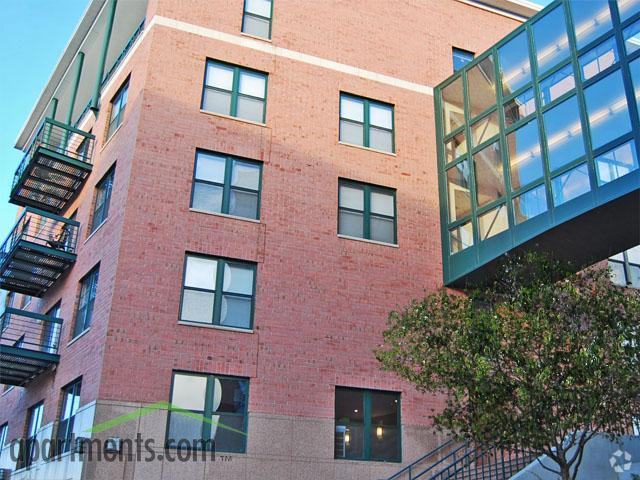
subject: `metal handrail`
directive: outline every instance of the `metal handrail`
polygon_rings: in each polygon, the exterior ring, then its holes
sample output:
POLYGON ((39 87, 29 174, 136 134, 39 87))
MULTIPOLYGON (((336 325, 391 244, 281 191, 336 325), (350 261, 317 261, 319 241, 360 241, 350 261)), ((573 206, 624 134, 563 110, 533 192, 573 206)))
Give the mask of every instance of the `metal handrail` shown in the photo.
POLYGON ((385 480, 395 480, 399 478, 404 474, 407 473, 409 474, 409 479, 412 480, 412 470, 416 468, 417 465, 425 461, 426 459, 439 453, 446 448, 454 444, 454 440, 451 439, 438 446, 425 454, 390 477, 385 480))
POLYGON ((61 329, 62 319, 60 318, 8 307, 0 317, 0 347, 15 347, 35 351, 53 354, 57 354, 61 329))

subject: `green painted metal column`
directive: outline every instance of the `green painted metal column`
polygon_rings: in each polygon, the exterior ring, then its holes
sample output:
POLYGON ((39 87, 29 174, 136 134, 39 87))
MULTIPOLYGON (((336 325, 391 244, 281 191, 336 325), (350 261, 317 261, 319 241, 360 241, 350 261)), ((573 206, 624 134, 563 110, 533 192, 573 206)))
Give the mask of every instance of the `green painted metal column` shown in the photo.
POLYGON ((76 101, 77 94, 82 73, 83 64, 85 54, 80 50, 77 55, 74 78, 71 90, 70 102, 65 122, 67 125, 71 125, 73 117, 73 113, 76 101))
MULTIPOLYGON (((51 109, 50 113, 49 118, 54 120, 57 112, 58 100, 56 97, 52 97, 51 102, 51 109)), ((50 136, 51 130, 51 124, 46 122, 45 118, 45 131, 43 136, 43 140, 42 140, 44 144, 48 144, 50 136)))
POLYGON ((107 18, 101 51, 98 65, 98 69, 95 86, 90 108, 96 113, 99 109, 99 101, 102 82, 104 74, 106 59, 108 51, 113 25, 117 3, 117 0, 109 0, 110 2, 107 8, 107 18))

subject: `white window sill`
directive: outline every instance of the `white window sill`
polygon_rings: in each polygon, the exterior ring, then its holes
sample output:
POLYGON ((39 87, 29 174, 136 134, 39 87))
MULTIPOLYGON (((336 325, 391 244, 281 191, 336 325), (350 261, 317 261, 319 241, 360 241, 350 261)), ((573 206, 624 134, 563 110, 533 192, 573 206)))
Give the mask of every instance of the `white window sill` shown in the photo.
POLYGON ((233 120, 239 122, 253 125, 263 127, 267 127, 266 123, 253 121, 251 120, 241 118, 215 112, 208 111, 206 110, 200 109, 200 113, 217 117, 233 120))
POLYGON ((241 333, 245 333, 250 334, 254 333, 253 329, 247 329, 235 327, 230 327, 219 325, 183 321, 179 320, 177 324, 192 327, 198 327, 211 329, 231 331, 241 333))
POLYGON ((124 124, 124 119, 121 124, 117 127, 109 137, 102 145, 100 149, 100 153, 101 153, 116 135, 120 129, 121 129, 124 124))
POLYGON ((349 142, 338 141, 338 144, 367 151, 378 153, 394 157, 397 157, 397 154, 393 152, 390 152, 377 149, 360 145, 348 143, 349 142))
POLYGON ((272 43, 272 39, 259 36, 244 32, 242 32, 241 30, 240 35, 245 36, 249 38, 255 39, 267 42, 272 43))
POLYGON ((84 330, 79 334, 72 339, 67 343, 67 348, 74 344, 75 343, 84 336, 91 330, 91 327, 88 327, 88 328, 84 330))
POLYGON ((90 234, 85 240, 83 243, 83 245, 87 243, 103 226, 108 220, 110 216, 106 216, 108 217, 104 219, 90 234))
POLYGON ((15 386, 11 385, 5 391, 4 390, 0 396, 2 397, 6 395, 12 391, 14 390, 15 386))
POLYGON ((350 236, 341 234, 337 234, 338 238, 357 241, 374 244, 377 245, 390 247, 395 248, 399 248, 399 245, 396 243, 390 243, 379 241, 357 237, 350 236))
POLYGON ((238 220, 253 223, 260 224, 261 222, 260 220, 252 219, 251 218, 232 215, 219 212, 214 212, 197 209, 189 208, 190 213, 191 212, 209 215, 238 220))

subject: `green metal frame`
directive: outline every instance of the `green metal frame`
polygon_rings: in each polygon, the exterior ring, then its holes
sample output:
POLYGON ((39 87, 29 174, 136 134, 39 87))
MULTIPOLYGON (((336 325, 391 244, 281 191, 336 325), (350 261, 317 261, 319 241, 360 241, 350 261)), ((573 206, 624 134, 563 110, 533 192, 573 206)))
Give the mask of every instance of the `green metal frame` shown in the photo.
MULTIPOLYGON (((201 97, 201 109, 204 109, 204 97, 206 89, 223 92, 231 94, 230 107, 230 111, 227 115, 220 112, 212 112, 242 119, 244 117, 237 117, 237 111, 238 97, 241 95, 245 97, 263 102, 263 113, 262 124, 266 123, 268 85, 268 73, 218 60, 207 58, 205 62, 205 68, 203 80, 203 87, 201 97), (207 67, 211 64, 216 64, 226 68, 233 69, 233 82, 231 91, 207 85, 207 67), (265 87, 264 98, 256 97, 239 93, 240 72, 246 72, 251 74, 263 76, 265 83, 265 87)), ((252 121, 247 119, 244 120, 252 121)))
POLYGON ((117 4, 117 0, 108 0, 111 2, 107 7, 107 17, 104 35, 98 63, 98 67, 95 85, 90 107, 93 111, 97 112, 99 109, 99 103, 101 90, 103 82, 104 73, 107 55, 110 43, 117 4))
MULTIPOLYGON (((247 12, 246 8, 247 6, 247 0, 244 0, 243 9, 243 17, 242 21, 241 30, 245 34, 245 24, 244 22, 247 15, 258 18, 264 20, 269 20, 269 32, 267 40, 271 40, 272 32, 273 16, 274 4, 274 0, 270 0, 270 4, 271 8, 270 12, 270 16, 269 18, 258 15, 253 13, 247 12)), ((253 34, 249 34, 253 36, 253 34)))
POLYGON ((445 284, 450 284, 508 250, 532 238, 551 227, 632 190, 640 179, 640 169, 615 180, 621 187, 618 191, 608 184, 598 186, 595 158, 630 141, 634 142, 637 154, 640 155, 640 122, 628 64, 640 56, 640 50, 626 56, 622 30, 640 19, 640 11, 621 23, 615 1, 609 0, 612 22, 612 28, 578 50, 576 46, 570 0, 556 0, 434 89, 436 120, 443 269, 445 284), (622 73, 632 130, 596 150, 592 150, 589 119, 584 96, 584 90, 617 70, 622 73), (553 171, 550 170, 544 119, 544 114, 574 96, 578 101, 585 155, 553 171), (511 188, 510 168, 507 136, 533 120, 537 120, 541 154, 544 171, 543 177, 516 189, 511 188), (534 23, 558 7, 564 8, 568 40, 569 57, 539 75, 532 27, 534 23), (502 164, 505 196, 480 207, 477 203, 476 174, 473 159, 475 154, 495 142, 499 142, 502 164), (529 60, 531 68, 531 80, 505 96, 502 89, 499 49, 522 32, 526 32, 529 60), (471 119, 467 73, 489 56, 493 57, 496 94, 496 103, 471 119), (464 161, 469 161, 471 214, 453 221, 449 221, 448 190, 446 175, 448 170, 464 161), (588 193, 558 206, 554 205, 551 183, 557 177, 583 164, 588 166, 591 189, 588 193), (587 80, 583 80, 579 57, 612 38, 616 39, 618 61, 587 80), (443 102, 442 93, 444 88, 461 79, 464 111, 464 125, 445 134, 442 113, 443 102), (513 199, 543 184, 545 187, 547 211, 516 225, 513 199), (572 68, 575 88, 543 106, 540 83, 568 66, 572 68), (506 205, 509 225, 507 230, 481 242, 479 235, 479 216, 502 204, 506 205), (534 93, 535 111, 511 125, 506 125, 505 104, 530 90, 534 93), (499 133, 480 145, 472 146, 472 126, 479 120, 497 110, 499 133), (457 253, 450 253, 449 231, 470 221, 473 227, 473 245, 457 253), (445 144, 461 133, 465 135, 467 152, 447 164, 445 144))
POLYGON ((193 209, 193 202, 196 183, 218 186, 223 188, 223 196, 221 209, 220 213, 229 214, 230 198, 231 189, 252 193, 257 193, 257 207, 255 220, 260 220, 260 214, 262 186, 263 162, 259 161, 231 155, 200 149, 196 149, 193 172, 190 206, 193 209), (208 154, 225 157, 226 161, 225 166, 225 175, 223 184, 211 181, 199 179, 196 176, 197 162, 199 153, 208 154), (254 190, 242 187, 232 187, 231 183, 233 170, 233 164, 234 160, 256 165, 259 169, 258 189, 254 190))
MULTIPOLYGON (((219 449, 217 444, 214 444, 215 452, 242 453, 246 452, 248 428, 248 407, 250 391, 250 379, 245 377, 241 377, 229 375, 221 375, 198 372, 178 370, 173 370, 172 375, 169 395, 170 405, 167 415, 165 434, 165 449, 178 449, 174 446, 169 446, 168 442, 169 438, 169 431, 171 416, 171 399, 173 395, 175 378, 176 374, 187 376, 206 377, 207 383, 204 402, 205 404, 205 409, 202 414, 207 419, 212 419, 214 413, 212 409, 214 390, 214 379, 229 379, 238 380, 246 382, 247 388, 247 392, 244 412, 240 414, 220 412, 221 415, 241 416, 245 419, 243 426, 245 434, 243 437, 243 448, 241 452, 229 451, 219 449)), ((202 428, 202 440, 211 439, 211 424, 203 421, 202 428)), ((212 443, 204 441, 205 446, 212 443)), ((192 445, 192 450, 202 450, 200 449, 193 449, 192 445)), ((197 439, 188 439, 192 441, 197 439)))
MULTIPOLYGON (((348 457, 342 458, 334 457, 337 459, 343 460, 372 461, 388 463, 402 463, 402 430, 401 407, 401 394, 397 392, 349 387, 336 386, 335 390, 358 392, 363 392, 363 416, 364 420, 363 447, 363 453, 362 457, 348 457), (398 421, 397 426, 398 437, 396 457, 392 460, 380 460, 371 456, 371 444, 370 440, 374 425, 372 425, 371 414, 371 399, 372 395, 377 393, 384 394, 392 394, 397 396, 397 409, 396 413, 398 421)), ((335 418, 334 426, 351 426, 340 422, 335 418)))
POLYGON ((100 180, 96 185, 95 189, 94 204, 93 206, 89 228, 89 236, 95 231, 108 219, 111 197, 115 180, 115 163, 100 180), (97 202, 98 194, 100 191, 104 190, 105 184, 107 193, 105 194, 105 198, 101 205, 101 212, 100 217, 97 217, 98 209, 99 206, 97 202))
POLYGON ((627 251, 625 251, 620 254, 623 256, 622 260, 612 258, 608 258, 609 264, 614 263, 624 266, 623 267, 625 278, 625 285, 627 286, 636 288, 633 284, 633 277, 631 269, 632 266, 640 269, 640 264, 636 263, 630 261, 629 256, 627 251))
POLYGON ((340 135, 341 130, 340 123, 343 120, 342 115, 342 99, 344 98, 354 100, 363 103, 363 122, 359 122, 351 119, 344 118, 344 120, 348 122, 361 124, 363 127, 363 144, 358 146, 360 146, 377 151, 383 151, 370 147, 370 130, 371 126, 370 121, 370 109, 371 105, 378 106, 391 109, 392 128, 390 130, 380 126, 374 125, 374 128, 386 131, 391 133, 392 143, 392 149, 389 153, 395 153, 395 105, 375 100, 345 92, 340 92, 339 101, 339 125, 338 129, 339 135, 339 139, 342 143, 342 139, 340 135))
POLYGON ((187 252, 184 259, 180 296, 179 315, 178 322, 196 326, 208 325, 241 330, 252 330, 254 325, 255 307, 255 301, 257 285, 257 264, 253 262, 197 253, 187 252), (224 273, 224 267, 226 263, 232 263, 242 264, 243 266, 252 267, 253 271, 253 276, 252 295, 233 293, 229 293, 229 295, 245 298, 251 298, 251 304, 250 321, 248 327, 227 327, 220 324, 221 314, 222 297, 225 292, 223 291, 224 273), (196 322, 182 319, 182 313, 184 293, 185 289, 210 293, 214 293, 214 303, 211 323, 196 322), (188 257, 197 257, 218 262, 216 263, 216 281, 215 290, 211 290, 195 287, 185 287, 187 260, 188 257))
MULTIPOLYGON (((394 232, 393 245, 398 245, 397 230, 397 200, 396 189, 353 180, 344 178, 338 178, 338 207, 337 230, 339 235, 343 235, 340 231, 339 218, 340 211, 345 211, 363 214, 363 238, 369 240, 378 241, 371 239, 371 216, 372 216, 370 204, 372 191, 380 191, 386 194, 390 194, 393 196, 394 208, 394 213, 393 217, 376 213, 372 215, 390 220, 393 220, 393 226, 394 232), (340 206, 340 188, 342 185, 349 186, 363 190, 364 203, 362 211, 340 206)), ((379 241, 382 243, 388 242, 379 241)))
POLYGON ((94 310, 95 298, 97 298, 99 277, 100 262, 93 267, 80 279, 79 284, 78 299, 76 305, 74 319, 73 338, 77 337, 91 326, 94 310), (85 308, 89 305, 91 305, 90 315, 86 316, 86 309, 85 314, 82 319, 82 324, 80 329, 79 317, 80 303, 82 295, 82 291, 85 287, 85 285, 89 285, 86 287, 90 292, 93 291, 95 292, 94 296, 87 301, 85 308))

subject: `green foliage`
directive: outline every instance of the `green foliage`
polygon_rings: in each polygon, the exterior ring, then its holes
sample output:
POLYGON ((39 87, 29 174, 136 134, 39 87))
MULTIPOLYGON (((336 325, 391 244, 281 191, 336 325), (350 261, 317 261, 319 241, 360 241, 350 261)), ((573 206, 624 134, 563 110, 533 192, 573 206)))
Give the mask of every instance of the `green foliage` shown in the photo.
POLYGON ((442 393, 446 401, 445 409, 434 416, 436 425, 463 437, 505 448, 519 447, 546 454, 559 465, 559 474, 570 479, 576 474, 585 443, 596 433, 605 433, 614 437, 627 433, 633 419, 640 416, 640 297, 639 291, 619 287, 611 283, 609 269, 592 268, 577 274, 571 273, 568 267, 536 254, 528 254, 509 261, 502 271, 500 280, 481 290, 461 292, 440 291, 389 315, 389 329, 384 333, 385 345, 375 353, 384 369, 393 371, 416 385, 420 391, 442 393))

